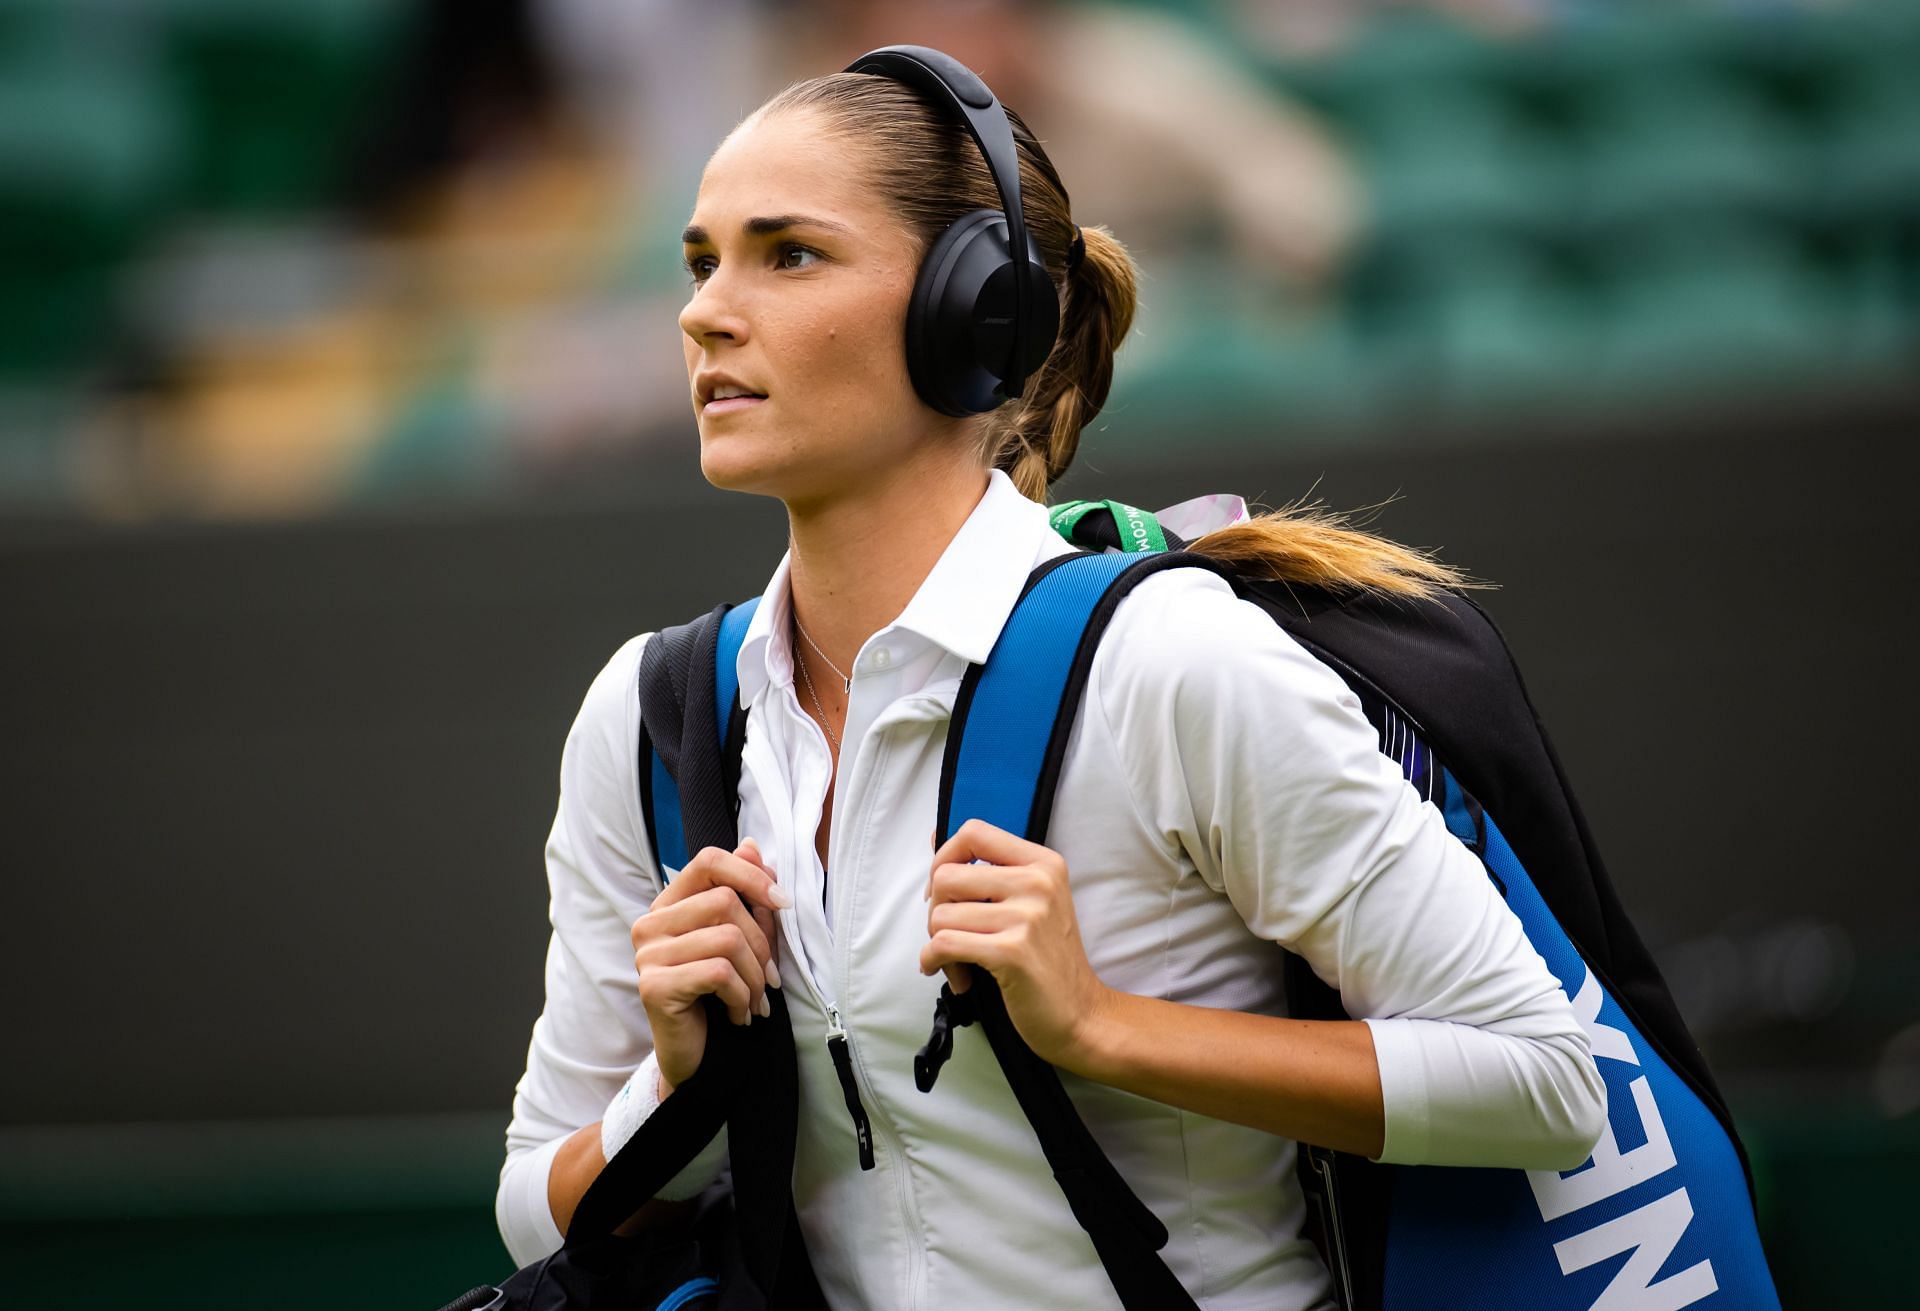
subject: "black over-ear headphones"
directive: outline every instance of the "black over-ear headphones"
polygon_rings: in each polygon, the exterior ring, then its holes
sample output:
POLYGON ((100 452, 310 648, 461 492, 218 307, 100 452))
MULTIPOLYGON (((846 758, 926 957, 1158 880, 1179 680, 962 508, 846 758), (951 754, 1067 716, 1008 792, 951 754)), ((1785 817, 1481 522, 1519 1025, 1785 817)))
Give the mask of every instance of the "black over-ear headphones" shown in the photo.
POLYGON ((947 54, 924 46, 893 45, 863 55, 843 71, 879 74, 917 88, 960 119, 983 153, 1002 200, 1002 210, 980 209, 958 218, 934 241, 921 266, 908 308, 906 354, 911 382, 923 400, 941 413, 958 418, 985 412, 1021 395, 1027 378, 1045 362, 1059 330, 1059 303, 1039 252, 1027 231, 1021 200, 1018 160, 1011 124, 994 94, 978 76, 947 54))

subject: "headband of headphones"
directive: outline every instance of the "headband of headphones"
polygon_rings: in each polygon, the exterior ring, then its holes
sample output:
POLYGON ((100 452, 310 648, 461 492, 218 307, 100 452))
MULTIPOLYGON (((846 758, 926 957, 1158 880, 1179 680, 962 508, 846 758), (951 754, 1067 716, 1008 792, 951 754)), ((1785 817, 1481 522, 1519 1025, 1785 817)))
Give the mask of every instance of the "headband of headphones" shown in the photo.
MULTIPOLYGON (((1010 121, 995 95, 977 75, 949 55, 925 46, 896 45, 879 48, 858 58, 843 71, 883 75, 922 91, 961 120, 984 156, 1000 196, 1007 226, 1013 277, 1013 330, 1009 366, 1002 373, 1001 394, 1010 399, 1021 395, 1028 371, 1022 365, 1028 354, 1020 334, 1039 291, 1031 286, 1032 267, 1023 255, 1029 248, 1021 198, 1017 152, 1010 121)), ((1050 300, 1054 292, 1050 285, 1044 289, 1050 300)))

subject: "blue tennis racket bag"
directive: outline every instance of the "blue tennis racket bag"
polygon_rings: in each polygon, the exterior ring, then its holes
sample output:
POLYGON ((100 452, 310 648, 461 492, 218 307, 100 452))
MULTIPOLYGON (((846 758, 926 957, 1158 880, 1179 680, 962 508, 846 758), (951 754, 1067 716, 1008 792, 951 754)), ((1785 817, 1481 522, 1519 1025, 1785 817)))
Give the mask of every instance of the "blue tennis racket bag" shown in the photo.
MULTIPOLYGON (((1456 592, 1422 603, 1247 579, 1189 552, 1172 535, 1139 529, 1142 512, 1126 509, 1055 517, 1056 526, 1086 550, 1038 568, 986 663, 968 671, 949 732, 940 821, 942 839, 974 816, 1043 843, 1059 769, 1100 635, 1127 591, 1149 574, 1168 567, 1211 567, 1345 681, 1410 783, 1443 812, 1449 830, 1477 856, 1574 1004, 1607 1087, 1609 1121, 1589 1162, 1572 1171, 1393 1166, 1302 1144, 1298 1160, 1315 1238, 1348 1311, 1442 1307, 1632 1311, 1753 1311, 1780 1306, 1759 1241, 1749 1168, 1726 1106, 1653 961, 1624 913, 1503 639, 1483 610, 1456 592)), ((1049 1067, 1024 1046, 983 970, 966 994, 943 990, 919 1078, 930 1089, 961 1025, 980 1023, 1129 1311, 1195 1306, 1156 1255, 1166 1234, 1105 1160, 1049 1067)), ((1338 996, 1297 959, 1288 960, 1289 1005, 1298 1017, 1346 1018, 1338 996)))

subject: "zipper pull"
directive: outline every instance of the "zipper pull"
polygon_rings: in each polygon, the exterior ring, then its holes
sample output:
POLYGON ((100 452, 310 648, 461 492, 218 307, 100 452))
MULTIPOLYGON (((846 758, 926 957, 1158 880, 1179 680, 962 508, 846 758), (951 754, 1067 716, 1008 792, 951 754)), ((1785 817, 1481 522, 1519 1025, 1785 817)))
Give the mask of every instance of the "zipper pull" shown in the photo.
POLYGON ((842 1024, 842 1017, 836 1007, 829 1005, 827 1009, 829 1024, 827 1043, 856 1132, 860 1167, 865 1171, 876 1167, 870 1122, 861 1101, 852 1065, 848 1036, 842 1024))

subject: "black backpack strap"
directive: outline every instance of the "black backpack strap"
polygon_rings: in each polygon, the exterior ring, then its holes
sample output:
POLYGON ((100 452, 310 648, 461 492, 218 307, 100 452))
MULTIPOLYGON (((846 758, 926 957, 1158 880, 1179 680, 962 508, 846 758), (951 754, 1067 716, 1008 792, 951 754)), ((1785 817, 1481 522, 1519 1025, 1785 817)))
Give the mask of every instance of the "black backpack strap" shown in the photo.
MULTIPOLYGON (((1169 553, 1149 555, 1077 554, 1049 560, 1034 571, 985 665, 969 668, 956 701, 943 763, 938 822, 943 842, 967 818, 979 818, 1044 843, 1062 762, 1099 640, 1122 599, 1143 579, 1168 567, 1216 565, 1198 556, 1169 553), (1043 748, 1031 730, 1022 732, 999 698, 1000 679, 1020 684, 1023 704, 1053 711, 1043 748), (970 716, 981 705, 992 707, 977 723, 970 716)), ((915 1064, 921 1090, 930 1090, 952 1045, 952 1027, 978 1021, 1074 1214, 1087 1233, 1124 1307, 1131 1311, 1184 1311, 1197 1305, 1157 1254, 1169 1238, 1163 1224, 1129 1187, 1082 1121, 1056 1070, 1028 1047, 1009 1017, 998 985, 986 970, 974 970, 969 990, 957 995, 943 986, 932 1037, 915 1064)))
MULTIPOLYGON (((769 988, 770 1016, 743 1028, 730 1023, 723 1006, 710 997, 707 1047, 699 1070, 650 1116, 603 1171, 577 1209, 573 1227, 587 1234, 608 1232, 649 1199, 727 1124, 735 1220, 742 1265, 749 1278, 722 1287, 719 1304, 728 1311, 823 1307, 794 1213, 791 1192, 799 1090, 793 1037, 784 994, 769 988)), ((696 621, 655 633, 642 656, 638 686, 643 726, 639 762, 643 808, 655 853, 675 865, 706 846, 736 847, 739 778, 746 719, 731 666, 721 668, 720 651, 736 652, 749 609, 721 606, 696 621)))

